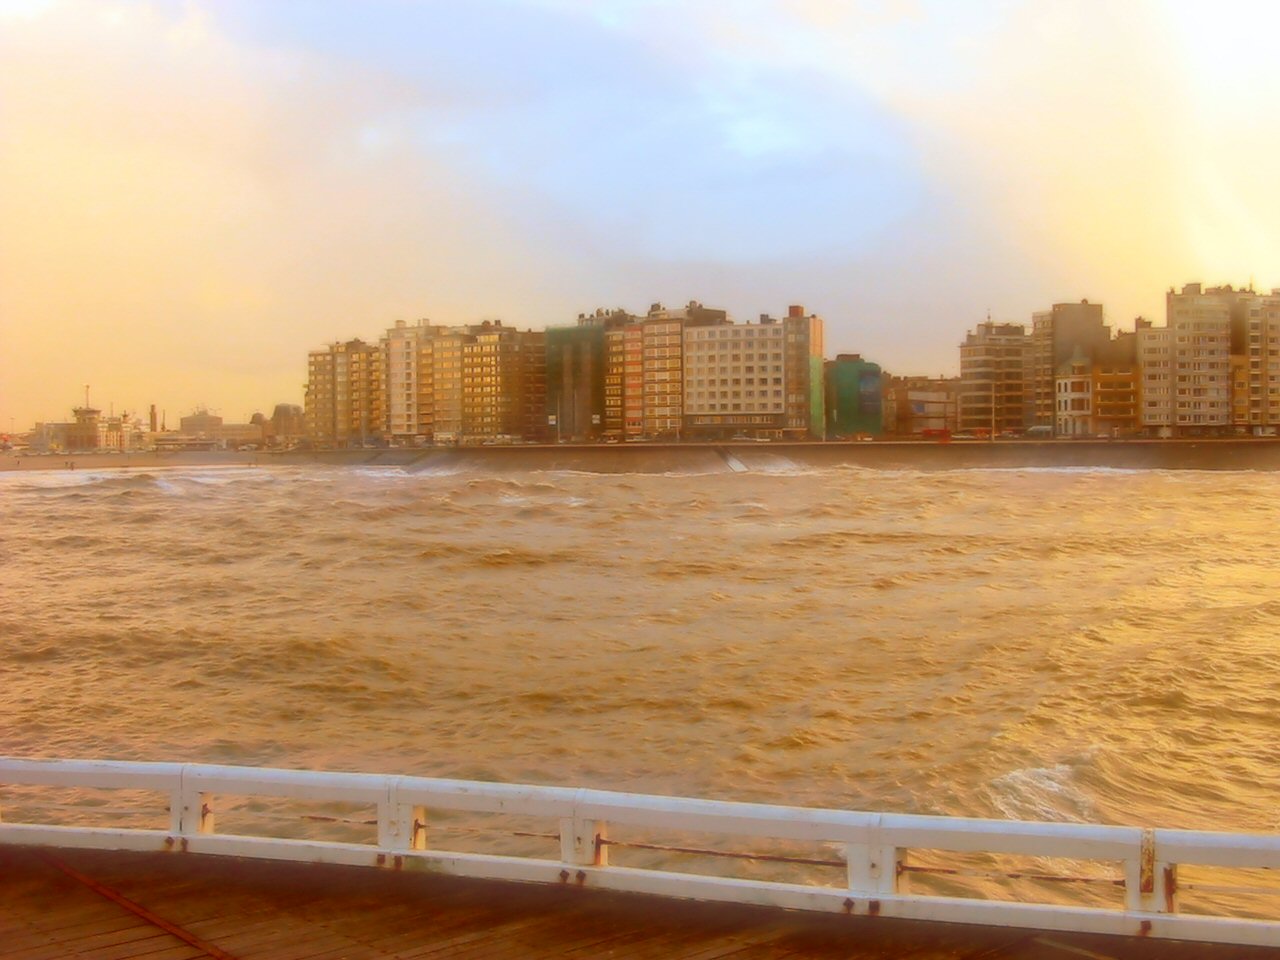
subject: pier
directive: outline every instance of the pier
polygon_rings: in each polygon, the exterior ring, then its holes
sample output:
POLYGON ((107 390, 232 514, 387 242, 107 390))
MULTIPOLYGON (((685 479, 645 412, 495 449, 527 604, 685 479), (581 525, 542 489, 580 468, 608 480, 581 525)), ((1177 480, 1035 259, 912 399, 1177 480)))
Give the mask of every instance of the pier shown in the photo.
POLYGON ((0 933, 5 957, 277 958, 477 956, 920 957, 1280 958, 1280 919, 1216 908, 1231 890, 1266 901, 1280 891, 1257 879, 1280 867, 1280 836, 868 813, 413 777, 182 764, 0 759, 0 933), (450 831, 445 815, 502 820, 530 851, 479 852, 440 842, 450 831), (918 882, 970 876, 978 855, 986 874, 1008 881, 999 898, 983 898, 918 882), (1115 891, 1115 905, 1070 902, 1050 893, 1064 884, 1115 891), (369 831, 368 841, 310 837, 313 826, 369 831), (71 823, 50 823, 40 810, 73 810, 71 823), (654 830, 694 838, 678 844, 652 842, 654 830), (1199 867, 1215 871, 1213 885, 1187 879, 1199 867), (137 816, 164 819, 155 826, 132 826, 137 816), (217 826, 221 812, 246 827, 217 826), (1182 898, 1198 896, 1195 913, 1183 909, 1182 898), (1020 870, 1008 870, 1009 857, 1025 859, 1020 870), (773 877, 758 865, 798 875, 773 877))

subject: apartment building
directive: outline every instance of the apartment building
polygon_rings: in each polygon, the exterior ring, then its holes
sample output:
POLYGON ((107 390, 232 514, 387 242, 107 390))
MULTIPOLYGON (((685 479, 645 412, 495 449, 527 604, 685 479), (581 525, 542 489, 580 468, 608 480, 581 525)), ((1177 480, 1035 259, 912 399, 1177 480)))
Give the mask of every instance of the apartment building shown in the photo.
POLYGON ((910 377, 888 376, 884 381, 882 413, 885 433, 897 436, 924 436, 958 431, 958 400, 961 380, 957 377, 910 377))
POLYGON ((1275 436, 1280 425, 1280 287, 1269 294, 1249 296, 1238 312, 1233 337, 1232 360, 1233 380, 1232 424, 1236 433, 1258 436, 1275 436))
POLYGON ((309 352, 305 409, 307 437, 319 447, 342 447, 375 443, 383 439, 385 428, 385 391, 383 373, 383 352, 380 346, 355 339, 345 342, 337 342, 322 350, 309 352))
POLYGON ((473 325, 439 328, 431 340, 432 377, 433 441, 438 444, 545 439, 546 337, 542 331, 520 331, 495 320, 473 325))
MULTIPOLYGON (((609 439, 621 440, 625 433, 624 400, 625 366, 625 341, 626 333, 623 326, 605 330, 605 347, 604 362, 605 368, 603 393, 604 419, 603 435, 609 439)), ((548 388, 550 397, 550 382, 548 388)))
POLYGON ((1050 310, 1032 313, 1031 354, 1027 383, 1031 406, 1031 425, 1055 428, 1059 418, 1058 378, 1064 367, 1079 350, 1088 359, 1095 359, 1112 337, 1104 321, 1102 304, 1090 303, 1087 299, 1076 303, 1054 303, 1050 310))
POLYGON ((624 367, 623 327, 637 318, 622 310, 598 310, 593 314, 579 314, 576 327, 550 327, 546 332, 546 417, 552 433, 562 439, 597 440, 607 435, 622 437, 622 402, 624 367))
POLYGON ((432 341, 432 442, 448 444, 460 442, 464 432, 463 393, 465 347, 475 339, 466 327, 449 327, 439 331, 432 341))
POLYGON ((1093 366, 1094 417, 1094 434, 1117 438, 1133 436, 1140 431, 1141 393, 1141 375, 1138 354, 1138 340, 1136 332, 1121 332, 1102 347, 1093 366))
POLYGON ((441 329, 421 319, 414 325, 398 320, 381 341, 385 356, 387 429, 393 442, 408 443, 425 441, 434 434, 434 389, 433 380, 435 339, 441 329))
POLYGON ((986 435, 991 433, 1020 432, 1028 425, 1033 409, 1033 399, 1028 384, 1028 373, 1032 363, 1032 343, 1023 324, 997 323, 988 319, 967 335, 960 347, 961 361, 961 380, 959 398, 959 427, 961 431, 986 435))
POLYGON ((1137 358, 1140 375, 1139 425, 1145 435, 1156 437, 1171 437, 1174 416, 1173 365, 1170 330, 1166 327, 1156 327, 1148 320, 1140 318, 1136 321, 1137 358))
POLYGON ((690 326, 684 330, 683 435, 686 439, 727 439, 739 434, 765 439, 781 438, 786 427, 787 415, 784 369, 785 343, 785 325, 765 316, 757 324, 718 323, 714 325, 690 326))
POLYGON ((1082 437, 1094 435, 1094 410, 1093 371, 1091 358, 1078 346, 1070 359, 1058 367, 1056 374, 1056 399, 1054 435, 1064 437, 1082 437))
POLYGON ((686 327, 700 327, 731 323, 726 311, 705 307, 697 301, 690 301, 684 308, 666 309, 659 303, 652 304, 647 314, 638 324, 641 328, 643 424, 642 435, 655 438, 680 439, 683 426, 684 406, 684 334, 686 327))
POLYGON ((1204 288, 1197 282, 1167 292, 1167 321, 1164 329, 1144 325, 1137 331, 1142 393, 1141 420, 1145 433, 1160 437, 1223 436, 1235 433, 1268 434, 1280 420, 1280 294, 1260 295, 1250 289, 1235 289, 1230 286, 1204 288))
POLYGON ((823 439, 826 428, 824 374, 824 321, 819 315, 805 313, 803 305, 791 305, 784 320, 784 381, 786 388, 786 422, 783 435, 790 439, 823 439))
POLYGON ((678 439, 682 435, 684 411, 684 332, 686 328, 729 323, 727 312, 690 301, 686 306, 676 309, 665 308, 661 303, 653 303, 644 316, 631 315, 622 310, 598 311, 595 317, 580 316, 578 323, 604 327, 603 432, 604 436, 623 439, 654 438, 678 439))
POLYGON ((1173 428, 1176 436, 1221 435, 1231 431, 1231 372, 1232 314, 1240 307, 1243 296, 1229 287, 1202 289, 1200 284, 1186 284, 1181 293, 1167 293, 1167 325, 1170 331, 1173 384, 1173 428))

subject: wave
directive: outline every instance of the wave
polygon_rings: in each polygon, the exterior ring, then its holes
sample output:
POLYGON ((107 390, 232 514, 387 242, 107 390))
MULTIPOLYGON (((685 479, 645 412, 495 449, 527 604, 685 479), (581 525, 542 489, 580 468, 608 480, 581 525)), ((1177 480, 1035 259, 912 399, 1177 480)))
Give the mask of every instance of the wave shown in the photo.
POLYGON ((990 803, 1005 817, 1012 820, 1029 820, 1081 822, 1097 822, 1100 818, 1096 804, 1077 779, 1077 767, 1069 763, 1060 763, 1049 766, 1030 767, 1013 770, 992 780, 989 787, 990 803))

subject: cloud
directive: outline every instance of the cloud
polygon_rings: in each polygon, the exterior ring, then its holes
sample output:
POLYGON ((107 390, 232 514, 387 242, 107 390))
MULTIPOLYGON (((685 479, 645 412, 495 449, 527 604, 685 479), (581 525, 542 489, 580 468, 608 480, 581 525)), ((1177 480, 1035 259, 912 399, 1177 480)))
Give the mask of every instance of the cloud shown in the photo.
POLYGON ((24 2, 0 8, 0 176, 14 188, 0 192, 0 335, 7 355, 23 358, 0 381, 0 416, 63 416, 84 382, 119 405, 212 403, 232 418, 300 395, 306 351, 338 337, 374 337, 394 320, 427 315, 444 322, 496 315, 521 326, 565 322, 582 308, 702 298, 746 318, 799 301, 828 316, 830 345, 866 353, 898 372, 955 370, 957 341, 987 312, 1016 321, 1058 299, 1103 300, 1113 321, 1161 313, 1164 287, 1189 280, 1277 283, 1279 194, 1271 169, 1279 135, 1267 123, 1280 83, 1269 71, 1266 43, 1280 14, 1230 0, 1207 22, 1189 4, 912 0, 744 0, 740 3, 547 0, 461 4, 312 2, 24 2))
MULTIPOLYGON (((185 408, 227 397, 258 408, 299 397, 307 350, 337 336, 374 335, 395 317, 416 316, 433 288, 446 292, 429 301, 444 310, 478 309, 499 274, 518 284, 537 274, 538 253, 515 243, 505 217, 462 166, 418 149, 412 118, 433 104, 419 89, 359 63, 333 63, 299 50, 232 43, 194 4, 175 14, 160 5, 60 5, 42 17, 5 24, 0 35, 0 177, 19 188, 0 193, 0 255, 7 277, 0 289, 0 329, 8 355, 25 359, 5 376, 0 405, 32 417, 63 417, 81 382, 94 382, 96 399, 136 408, 157 397, 185 408)), ((252 412, 238 407, 224 411, 233 418, 252 412)))

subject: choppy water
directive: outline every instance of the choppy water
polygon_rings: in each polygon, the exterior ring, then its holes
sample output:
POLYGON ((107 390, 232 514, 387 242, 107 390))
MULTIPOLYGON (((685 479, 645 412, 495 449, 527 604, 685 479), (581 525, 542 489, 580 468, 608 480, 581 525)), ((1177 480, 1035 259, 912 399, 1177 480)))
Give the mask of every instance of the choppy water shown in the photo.
POLYGON ((496 779, 849 808, 1253 830, 1280 829, 1280 549, 1280 474, 1101 470, 889 472, 851 468, 696 475, 436 474, 388 469, 289 467, 0 474, 0 754, 196 760, 496 779))

